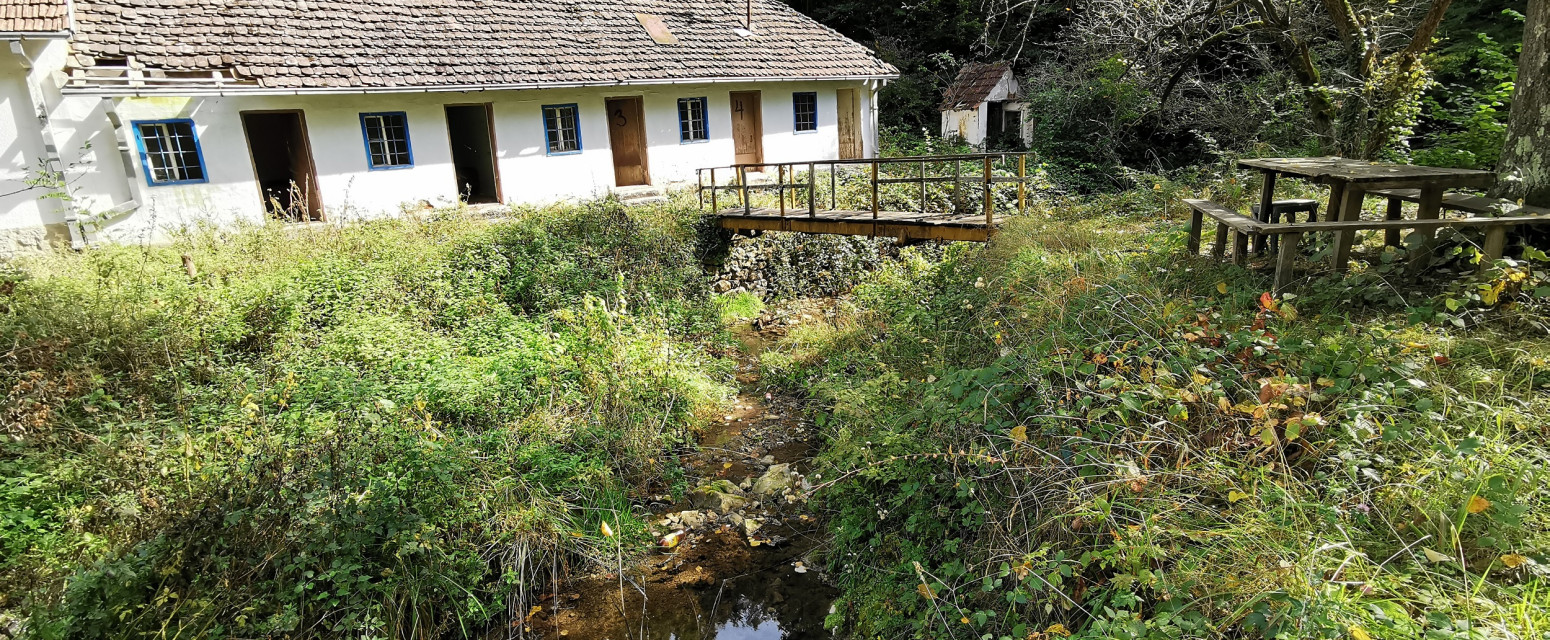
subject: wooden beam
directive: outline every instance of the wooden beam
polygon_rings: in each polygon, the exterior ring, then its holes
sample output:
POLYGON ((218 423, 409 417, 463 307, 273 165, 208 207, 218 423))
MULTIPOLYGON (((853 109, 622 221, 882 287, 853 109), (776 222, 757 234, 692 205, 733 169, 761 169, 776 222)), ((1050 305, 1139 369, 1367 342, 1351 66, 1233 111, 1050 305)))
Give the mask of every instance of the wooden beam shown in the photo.
POLYGON ((1287 233, 1280 237, 1274 280, 1273 291, 1278 294, 1286 290, 1290 285, 1294 273, 1295 263, 1300 251, 1300 233, 1287 233))
POLYGON ((991 158, 987 157, 983 159, 983 174, 984 178, 983 193, 983 207, 987 226, 993 226, 993 207, 991 186, 992 170, 992 163, 991 158))
MULTIPOLYGON (((1385 219, 1388 220, 1403 220, 1403 200, 1395 197, 1389 197, 1387 200, 1385 219)), ((1401 230, 1397 228, 1393 229, 1389 229, 1385 231, 1385 246, 1396 247, 1401 246, 1401 230)))
POLYGON ((1195 257, 1199 255, 1200 245, 1204 216, 1201 210, 1192 208, 1191 212, 1192 214, 1187 245, 1187 250, 1190 256, 1195 257))
MULTIPOLYGON (((1019 154, 1018 187, 1018 208, 1020 214, 1026 214, 1026 154, 1019 154)), ((1196 251, 1198 254, 1198 241, 1199 233, 1197 224, 1196 239, 1196 251)))
MULTIPOLYGON (((1269 222, 1271 218, 1274 200, 1274 193, 1277 173, 1271 169, 1262 171, 1263 178, 1257 219, 1263 222, 1269 222)), ((1264 236, 1259 236, 1255 248, 1256 253, 1262 253, 1265 248, 1264 236)))
MULTIPOLYGON (((1344 190, 1339 220, 1343 222, 1353 222, 1358 220, 1365 197, 1365 191, 1361 186, 1354 184, 1348 184, 1344 190)), ((1338 273, 1347 270, 1350 250, 1357 230, 1348 227, 1343 230, 1337 231, 1335 239, 1335 248, 1331 255, 1331 265, 1338 273)))
POLYGON ((815 190, 816 172, 815 174, 816 163, 809 162, 809 179, 807 188, 809 217, 816 217, 816 212, 815 190))
POLYGON ((1495 261, 1501 258, 1505 245, 1507 226, 1494 226, 1487 229, 1483 251, 1484 255, 1478 266, 1479 271, 1483 272, 1492 267, 1495 261))
POLYGON ((913 224, 908 222, 857 220, 847 220, 820 218, 770 218, 721 217, 718 224, 723 228, 740 230, 782 231, 821 234, 906 238, 910 239, 984 242, 995 233, 993 229, 978 226, 913 224))
POLYGON ((747 174, 745 166, 738 166, 740 189, 745 214, 751 212, 751 206, 747 182, 747 174))

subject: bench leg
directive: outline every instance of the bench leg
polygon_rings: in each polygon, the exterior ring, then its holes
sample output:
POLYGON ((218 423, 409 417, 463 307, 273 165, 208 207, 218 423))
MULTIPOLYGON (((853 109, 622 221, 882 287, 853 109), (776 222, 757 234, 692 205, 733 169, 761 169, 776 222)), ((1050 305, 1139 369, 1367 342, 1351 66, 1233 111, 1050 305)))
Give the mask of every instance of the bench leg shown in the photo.
MULTIPOLYGON (((1271 252, 1276 254, 1279 249, 1280 235, 1269 235, 1267 236, 1262 236, 1262 244, 1267 242, 1271 252)), ((1281 211, 1272 209, 1269 219, 1270 224, 1279 224, 1281 221, 1281 211)), ((1289 223, 1295 219, 1295 213, 1288 213, 1289 223)))
MULTIPOLYGON (((1402 213, 1403 201, 1398 198, 1389 198, 1387 202, 1386 220, 1398 220, 1402 219, 1402 213)), ((1401 246, 1401 229, 1389 229, 1385 231, 1385 245, 1391 247, 1397 247, 1401 246)))
MULTIPOLYGON (((1339 221, 1357 221, 1359 217, 1365 194, 1364 190, 1358 186, 1352 185, 1346 185, 1342 200, 1339 221)), ((1355 231, 1348 230, 1336 232, 1334 251, 1331 256, 1331 267, 1338 272, 1345 272, 1348 265, 1350 250, 1355 237, 1355 231)))
MULTIPOLYGON (((1443 192, 1442 188, 1434 186, 1424 186, 1421 191, 1417 215, 1417 220, 1435 220, 1440 218, 1443 192)), ((1434 247, 1435 230, 1414 230, 1411 234, 1422 234, 1422 240, 1412 254, 1408 268, 1413 274, 1428 267, 1430 263, 1430 255, 1434 247)))
POLYGON ((1504 225, 1487 227, 1484 249, 1484 256, 1478 266, 1478 271, 1483 272, 1490 268, 1503 254, 1505 246, 1506 235, 1508 227, 1504 225))
POLYGON ((1229 227, 1224 223, 1219 223, 1216 230, 1215 243, 1213 247, 1212 255, 1215 260, 1220 261, 1224 258, 1229 227))
MULTIPOLYGON (((1262 171, 1263 178, 1257 219, 1262 222, 1270 220, 1273 213, 1274 194, 1277 177, 1276 171, 1262 171)), ((1266 236, 1260 236, 1254 239, 1254 253, 1264 253, 1266 236)))
POLYGON ((1201 237, 1203 230, 1203 213, 1199 210, 1192 210, 1192 214, 1187 245, 1188 252, 1190 256, 1195 257, 1199 255, 1201 237))
POLYGON ((1242 266, 1247 263, 1249 243, 1251 236, 1248 234, 1234 230, 1233 234, 1234 238, 1233 259, 1233 263, 1237 265, 1242 266))
POLYGON ((1278 294, 1287 289, 1290 285, 1293 275, 1296 259, 1300 252, 1299 246, 1301 233, 1286 233, 1279 236, 1277 261, 1275 270, 1273 291, 1278 294))

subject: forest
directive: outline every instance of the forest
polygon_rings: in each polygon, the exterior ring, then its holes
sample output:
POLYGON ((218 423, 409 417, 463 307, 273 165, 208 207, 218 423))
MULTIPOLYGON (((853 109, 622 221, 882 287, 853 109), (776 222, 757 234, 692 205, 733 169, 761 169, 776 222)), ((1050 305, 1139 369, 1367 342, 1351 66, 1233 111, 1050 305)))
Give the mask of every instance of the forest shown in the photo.
MULTIPOLYGON (((1263 270, 1187 253, 1188 198, 1206 197, 1243 210, 1260 200, 1258 176, 1237 166, 1245 158, 1326 155, 1492 171, 1503 177, 1489 195, 1549 206, 1544 148, 1545 91, 1550 2, 1513 0, 786 0, 796 9, 866 45, 902 72, 880 94, 885 156, 978 152, 940 133, 942 92, 966 63, 1009 60, 1033 115, 1032 139, 990 141, 1038 157, 1026 213, 1009 216, 990 242, 897 244, 883 238, 721 233, 689 188, 631 207, 613 198, 479 213, 454 205, 343 225, 188 228, 165 246, 112 245, 0 262, 0 638, 898 638, 988 640, 1251 638, 1550 639, 1550 235, 1520 226, 1499 260, 1485 259, 1479 229, 1439 231, 1420 275, 1377 232, 1360 236, 1350 272, 1314 272, 1279 296, 1263 270), (761 273, 758 293, 730 285, 752 269, 761 273)), ((834 197, 860 205, 867 181, 857 173, 836 185, 834 197)), ((1324 201, 1323 186, 1287 181, 1275 195, 1324 201)))

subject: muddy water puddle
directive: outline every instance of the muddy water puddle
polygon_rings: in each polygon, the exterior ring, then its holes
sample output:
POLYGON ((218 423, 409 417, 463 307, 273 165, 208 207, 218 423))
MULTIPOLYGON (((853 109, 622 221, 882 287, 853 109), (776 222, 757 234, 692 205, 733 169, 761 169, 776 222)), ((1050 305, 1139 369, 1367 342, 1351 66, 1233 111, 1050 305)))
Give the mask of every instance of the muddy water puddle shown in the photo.
POLYGON ((698 449, 681 460, 694 490, 675 504, 654 503, 652 527, 664 546, 637 566, 625 568, 623 586, 617 574, 596 575, 570 584, 559 607, 549 606, 529 622, 546 638, 562 637, 595 640, 796 640, 830 638, 822 625, 838 592, 824 582, 819 570, 823 525, 807 507, 805 489, 822 479, 808 476, 816 436, 798 400, 760 390, 756 356, 774 332, 746 328, 740 336, 745 346, 736 374, 742 391, 727 412, 705 428, 698 449))

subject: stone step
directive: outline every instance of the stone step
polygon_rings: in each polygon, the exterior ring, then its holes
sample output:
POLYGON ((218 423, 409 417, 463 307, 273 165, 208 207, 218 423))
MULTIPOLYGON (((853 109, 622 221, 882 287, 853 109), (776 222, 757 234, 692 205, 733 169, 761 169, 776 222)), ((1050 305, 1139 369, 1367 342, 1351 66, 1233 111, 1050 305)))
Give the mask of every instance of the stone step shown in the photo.
POLYGON ((639 185, 635 186, 615 187, 611 192, 621 200, 627 200, 662 196, 663 192, 661 188, 650 185, 639 185))

